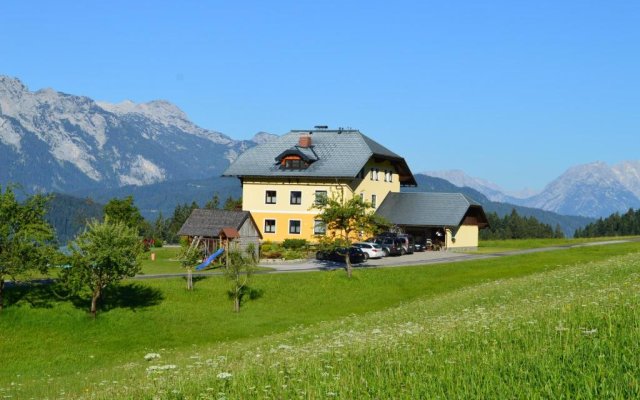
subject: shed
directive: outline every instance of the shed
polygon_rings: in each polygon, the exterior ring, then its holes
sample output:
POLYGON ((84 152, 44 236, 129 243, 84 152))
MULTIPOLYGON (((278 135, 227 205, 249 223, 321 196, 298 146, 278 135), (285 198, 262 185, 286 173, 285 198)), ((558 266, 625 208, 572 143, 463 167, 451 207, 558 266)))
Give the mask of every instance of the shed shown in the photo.
POLYGON ((250 243, 253 243, 257 252, 259 248, 259 243, 262 237, 256 224, 251 215, 248 211, 235 211, 212 209, 194 209, 179 231, 177 235, 187 237, 191 240, 196 237, 200 237, 201 242, 206 243, 206 249, 207 253, 211 253, 223 245, 223 240, 228 240, 233 243, 238 245, 241 250, 245 250, 250 243))
POLYGON ((409 192, 411 193, 389 193, 376 212, 406 233, 413 235, 417 243, 424 243, 428 241, 439 244, 447 248, 474 248, 478 246, 478 239, 479 229, 488 226, 488 221, 481 204, 460 193, 409 192))

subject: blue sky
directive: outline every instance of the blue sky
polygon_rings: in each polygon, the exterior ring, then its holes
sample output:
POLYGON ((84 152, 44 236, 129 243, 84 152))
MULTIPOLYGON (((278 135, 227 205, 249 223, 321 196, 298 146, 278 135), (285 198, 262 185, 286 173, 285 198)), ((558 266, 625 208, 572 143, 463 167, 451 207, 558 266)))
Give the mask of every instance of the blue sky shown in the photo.
POLYGON ((279 134, 320 124, 357 128, 406 158, 414 173, 427 170, 460 169, 473 176, 489 179, 508 189, 541 188, 572 165, 596 161, 611 163, 640 158, 640 2, 636 1, 289 1, 186 1, 174 2, 6 1, 0 13, 0 74, 19 77, 32 91, 45 87, 111 102, 165 99, 181 107, 195 123, 241 140, 261 131, 279 134))

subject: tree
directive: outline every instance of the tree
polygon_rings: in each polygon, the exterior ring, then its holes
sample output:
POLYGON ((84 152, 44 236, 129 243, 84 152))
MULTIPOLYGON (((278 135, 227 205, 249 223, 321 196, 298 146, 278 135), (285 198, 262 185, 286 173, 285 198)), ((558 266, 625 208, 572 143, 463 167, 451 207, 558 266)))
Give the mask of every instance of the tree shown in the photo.
POLYGON ((60 280, 63 285, 73 293, 79 294, 85 289, 89 291, 91 295, 90 312, 95 319, 97 312, 97 304, 105 288, 116 284, 126 277, 132 277, 141 270, 140 256, 143 250, 141 241, 135 228, 127 226, 123 221, 114 222, 110 221, 100 222, 94 220, 88 223, 86 231, 78 236, 70 245, 69 268, 63 269, 60 280))
POLYGON ((229 249, 226 256, 227 258, 226 268, 224 270, 224 274, 231 284, 228 294, 234 303, 234 311, 239 312, 243 298, 247 295, 251 296, 255 294, 248 285, 252 276, 256 269, 257 261, 255 258, 255 248, 253 244, 249 244, 246 249, 244 254, 236 248, 229 249))
POLYGON ((220 207, 220 202, 219 195, 216 193, 215 193, 212 198, 212 199, 207 202, 204 207, 206 209, 219 209, 220 207))
POLYGON ((112 198, 105 206, 104 209, 105 218, 112 222, 116 222, 118 221, 123 222, 126 226, 140 230, 144 221, 144 220, 138 208, 134 204, 133 196, 128 196, 123 199, 112 198))
POLYGON ((193 271, 195 267, 198 264, 202 257, 202 252, 199 247, 199 239, 194 239, 194 242, 190 243, 182 242, 181 249, 179 255, 179 259, 182 267, 187 270, 187 290, 193 290, 193 271))
POLYGON ((22 203, 18 202, 11 187, 5 188, 4 193, 0 186, 0 312, 3 308, 3 292, 6 279, 10 278, 16 280, 33 270, 46 271, 48 262, 55 253, 52 243, 54 237, 53 228, 45 221, 46 207, 49 198, 39 195, 32 196, 22 203))
MULTIPOLYGON (((329 197, 323 197, 312 207, 321 210, 316 218, 322 221, 328 231, 339 232, 349 248, 353 232, 375 232, 378 226, 384 223, 380 218, 373 213, 373 208, 371 204, 365 201, 359 196, 355 196, 345 200, 343 195, 337 195, 329 197)), ((352 267, 348 250, 345 252, 345 266, 349 279, 352 275, 352 267)))
POLYGON ((223 208, 225 210, 233 211, 234 210, 242 209, 242 198, 236 199, 229 195, 225 201, 223 208))

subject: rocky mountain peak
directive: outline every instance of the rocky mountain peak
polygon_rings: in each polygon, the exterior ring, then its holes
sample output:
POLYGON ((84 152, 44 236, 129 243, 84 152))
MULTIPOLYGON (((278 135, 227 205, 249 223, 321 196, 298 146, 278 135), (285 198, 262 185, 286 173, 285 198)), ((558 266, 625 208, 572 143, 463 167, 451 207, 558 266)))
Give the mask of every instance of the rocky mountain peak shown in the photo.
MULTIPOLYGON (((50 88, 43 89, 32 92, 18 79, 0 75, 0 184, 15 182, 23 184, 26 189, 53 190, 63 192, 96 186, 115 187, 126 185, 145 185, 172 179, 202 179, 220 174, 239 153, 252 146, 256 142, 235 140, 219 132, 204 129, 194 124, 180 108, 166 100, 156 100, 145 103, 137 103, 127 100, 117 104, 98 102, 86 97, 63 93, 50 88)), ((267 140, 267 136, 260 135, 257 140, 267 140)))

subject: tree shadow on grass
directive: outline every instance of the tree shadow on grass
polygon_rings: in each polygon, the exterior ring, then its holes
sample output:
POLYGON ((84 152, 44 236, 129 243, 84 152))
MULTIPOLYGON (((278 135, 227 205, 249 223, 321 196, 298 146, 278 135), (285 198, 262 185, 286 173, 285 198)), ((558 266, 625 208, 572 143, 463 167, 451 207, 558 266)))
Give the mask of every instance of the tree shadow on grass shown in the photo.
POLYGON ((52 289, 52 285, 50 281, 44 280, 43 281, 19 283, 11 283, 6 285, 5 292, 5 306, 10 306, 14 305, 27 304, 34 308, 52 308, 55 303, 66 301, 66 299, 56 296, 52 289))
MULTIPOLYGON (((164 298, 164 294, 160 290, 137 283, 127 283, 106 288, 103 292, 98 304, 99 313, 108 311, 119 308, 127 308, 133 311, 160 304, 164 298)), ((74 306, 80 309, 86 310, 90 310, 90 295, 86 295, 82 297, 78 296, 73 296, 70 300, 74 306)))

